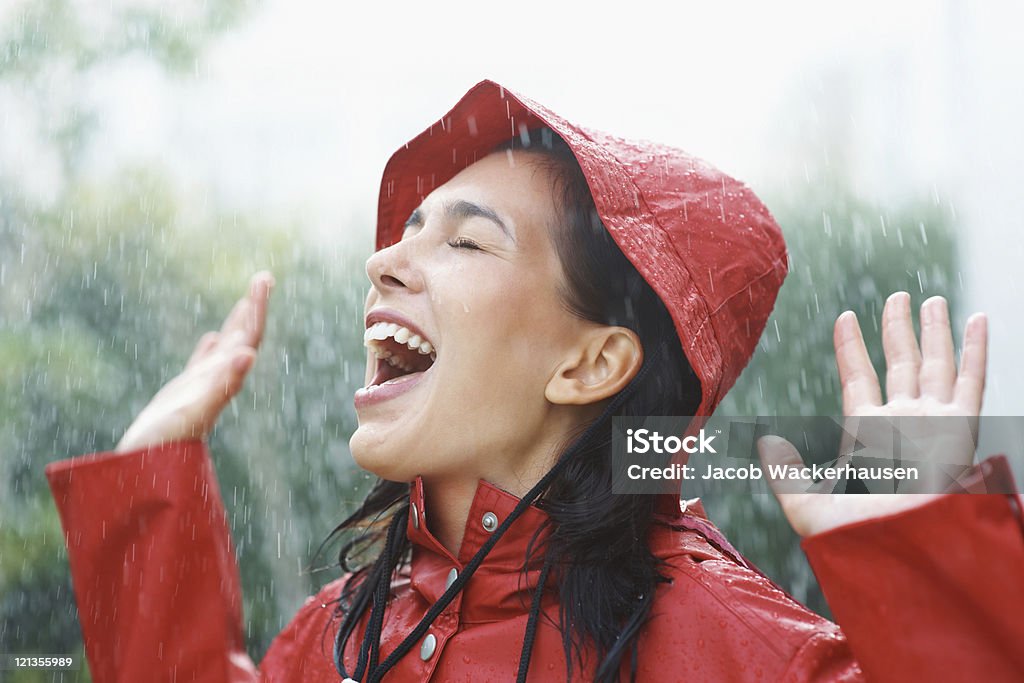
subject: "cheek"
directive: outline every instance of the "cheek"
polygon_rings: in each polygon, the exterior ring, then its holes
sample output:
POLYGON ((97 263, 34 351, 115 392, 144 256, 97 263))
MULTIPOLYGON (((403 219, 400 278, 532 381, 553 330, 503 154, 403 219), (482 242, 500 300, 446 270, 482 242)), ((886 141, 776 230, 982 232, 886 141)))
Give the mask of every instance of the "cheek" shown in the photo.
POLYGON ((526 282, 495 279, 466 292, 452 311, 450 331, 452 370, 460 379, 452 385, 443 389, 457 391, 465 398, 481 399, 501 393, 532 391, 540 396, 544 389, 538 384, 545 381, 565 347, 564 338, 568 327, 564 312, 550 294, 526 282))

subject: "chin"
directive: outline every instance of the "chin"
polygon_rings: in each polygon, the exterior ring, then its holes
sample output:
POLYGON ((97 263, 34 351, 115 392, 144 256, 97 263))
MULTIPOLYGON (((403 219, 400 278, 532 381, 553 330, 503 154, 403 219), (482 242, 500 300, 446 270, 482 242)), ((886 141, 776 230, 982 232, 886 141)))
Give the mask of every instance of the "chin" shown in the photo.
POLYGON ((417 473, 409 470, 410 459, 406 457, 382 438, 366 427, 358 427, 349 440, 349 447, 354 461, 360 468, 384 480, 405 482, 412 481, 417 473))

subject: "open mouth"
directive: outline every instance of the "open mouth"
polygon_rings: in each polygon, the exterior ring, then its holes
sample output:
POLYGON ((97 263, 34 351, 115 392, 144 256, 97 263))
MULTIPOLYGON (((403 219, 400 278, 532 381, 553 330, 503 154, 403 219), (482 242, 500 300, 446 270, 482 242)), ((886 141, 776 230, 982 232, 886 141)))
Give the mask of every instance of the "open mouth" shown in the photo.
POLYGON ((369 326, 364 335, 364 345, 376 355, 377 363, 374 375, 367 387, 391 383, 404 377, 427 371, 436 361, 436 352, 433 344, 414 331, 396 323, 381 321, 369 326))

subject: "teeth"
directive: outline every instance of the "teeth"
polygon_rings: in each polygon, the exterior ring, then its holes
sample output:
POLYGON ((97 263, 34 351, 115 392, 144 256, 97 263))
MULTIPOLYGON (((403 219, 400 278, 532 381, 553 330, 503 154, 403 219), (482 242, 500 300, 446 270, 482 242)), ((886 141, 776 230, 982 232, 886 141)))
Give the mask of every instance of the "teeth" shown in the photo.
POLYGON ((364 345, 372 349, 378 358, 387 358, 391 356, 391 352, 379 349, 373 342, 392 338, 395 342, 405 345, 411 350, 416 351, 422 355, 430 355, 432 360, 436 359, 435 350, 431 343, 409 329, 394 323, 379 322, 370 326, 364 333, 364 345))
POLYGON ((364 341, 377 340, 383 340, 389 337, 387 324, 378 323, 368 329, 364 335, 364 341))

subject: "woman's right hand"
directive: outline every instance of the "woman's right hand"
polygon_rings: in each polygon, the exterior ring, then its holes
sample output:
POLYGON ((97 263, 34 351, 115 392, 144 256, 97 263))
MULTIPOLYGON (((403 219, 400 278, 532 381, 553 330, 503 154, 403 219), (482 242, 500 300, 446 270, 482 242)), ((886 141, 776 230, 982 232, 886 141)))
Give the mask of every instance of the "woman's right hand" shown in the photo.
POLYGON ((274 278, 268 271, 260 271, 252 277, 248 294, 237 302, 218 332, 207 332, 199 340, 182 373, 166 384, 137 416, 113 451, 121 453, 144 447, 183 439, 206 438, 224 407, 241 388, 244 378, 253 364, 263 335, 268 301, 274 278))

